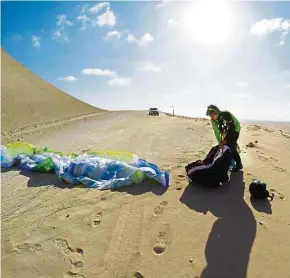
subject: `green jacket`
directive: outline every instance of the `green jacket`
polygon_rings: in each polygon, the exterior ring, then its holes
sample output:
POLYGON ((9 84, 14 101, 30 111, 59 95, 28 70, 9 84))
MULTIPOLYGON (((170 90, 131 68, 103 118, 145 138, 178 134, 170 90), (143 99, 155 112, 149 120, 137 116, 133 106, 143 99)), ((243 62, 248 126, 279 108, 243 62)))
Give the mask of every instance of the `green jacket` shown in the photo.
POLYGON ((240 124, 236 117, 234 115, 227 111, 221 111, 218 116, 217 120, 215 121, 211 120, 211 122, 214 132, 216 138, 218 142, 221 142, 226 137, 227 133, 231 131, 235 131, 239 133, 241 128, 240 124))

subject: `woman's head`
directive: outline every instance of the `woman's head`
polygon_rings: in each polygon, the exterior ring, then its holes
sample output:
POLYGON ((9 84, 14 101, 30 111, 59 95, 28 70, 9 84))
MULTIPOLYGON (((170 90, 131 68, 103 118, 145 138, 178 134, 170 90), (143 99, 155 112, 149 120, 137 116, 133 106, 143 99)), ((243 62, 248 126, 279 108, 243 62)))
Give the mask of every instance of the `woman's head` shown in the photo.
POLYGON ((217 120, 218 115, 220 112, 219 108, 217 106, 213 105, 209 105, 207 108, 206 114, 208 117, 209 115, 212 120, 217 120))
POLYGON ((211 114, 210 116, 211 120, 215 120, 213 121, 217 120, 218 116, 218 114, 211 114))

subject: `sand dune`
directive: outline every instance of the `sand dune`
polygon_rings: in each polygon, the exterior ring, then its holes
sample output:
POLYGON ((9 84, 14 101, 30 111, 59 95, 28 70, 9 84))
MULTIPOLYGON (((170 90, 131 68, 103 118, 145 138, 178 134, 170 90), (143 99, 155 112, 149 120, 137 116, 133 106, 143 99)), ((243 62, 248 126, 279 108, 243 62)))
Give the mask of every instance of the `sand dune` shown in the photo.
MULTIPOLYGON (((189 162, 204 157, 208 150, 216 143, 210 125, 204 120, 169 117, 165 115, 150 117, 144 112, 109 112, 93 117, 78 118, 65 124, 43 126, 36 131, 20 132, 17 136, 38 146, 48 146, 62 151, 82 153, 91 150, 123 150, 132 152, 159 165, 162 169, 170 171, 172 183, 167 190, 152 181, 115 191, 102 191, 80 188, 70 188, 49 174, 30 173, 16 169, 2 172, 2 277, 32 277, 136 277, 169 278, 182 277, 225 278, 290 277, 289 219, 290 139, 278 130, 263 129, 257 126, 243 126, 240 143, 245 172, 232 174, 230 182, 217 189, 207 190, 196 185, 189 185, 185 175, 184 167, 189 162), (252 201, 247 187, 253 178, 259 178, 266 182, 269 190, 276 195, 272 203, 252 201), (256 141, 254 149, 246 147, 247 143, 256 141)), ((16 108, 11 104, 11 114, 16 108)))
POLYGON ((25 68, 12 58, 3 50, 1 50, 1 75, 2 79, 1 90, 1 122, 3 135, 6 135, 16 130, 22 129, 45 123, 50 123, 57 120, 63 120, 74 117, 100 112, 101 110, 84 103, 61 91, 40 78, 30 71, 25 68))

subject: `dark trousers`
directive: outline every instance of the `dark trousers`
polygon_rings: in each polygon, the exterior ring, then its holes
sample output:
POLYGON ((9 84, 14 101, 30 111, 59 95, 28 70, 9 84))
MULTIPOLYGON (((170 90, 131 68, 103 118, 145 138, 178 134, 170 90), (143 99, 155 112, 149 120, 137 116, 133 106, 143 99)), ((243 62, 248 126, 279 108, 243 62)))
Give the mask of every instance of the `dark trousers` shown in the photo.
POLYGON ((235 131, 229 131, 227 135, 225 139, 226 139, 226 143, 229 148, 231 149, 232 155, 233 158, 236 163, 236 166, 239 168, 243 167, 242 166, 241 159, 239 154, 237 150, 237 141, 239 137, 239 132, 235 131))

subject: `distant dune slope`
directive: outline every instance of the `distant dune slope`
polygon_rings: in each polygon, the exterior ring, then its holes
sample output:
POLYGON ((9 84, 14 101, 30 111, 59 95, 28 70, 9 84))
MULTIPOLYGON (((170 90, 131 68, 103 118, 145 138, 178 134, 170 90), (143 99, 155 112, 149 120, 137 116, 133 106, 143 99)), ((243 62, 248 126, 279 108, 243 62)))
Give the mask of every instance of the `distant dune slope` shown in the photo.
POLYGON ((101 112, 102 110, 89 105, 67 94, 56 88, 33 73, 20 64, 8 55, 5 51, 1 49, 1 80, 1 115, 2 133, 13 131, 26 127, 53 121, 58 120, 66 119, 83 115, 101 112))

